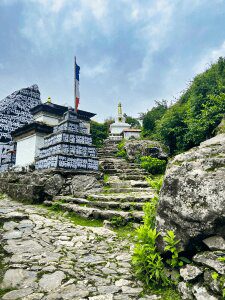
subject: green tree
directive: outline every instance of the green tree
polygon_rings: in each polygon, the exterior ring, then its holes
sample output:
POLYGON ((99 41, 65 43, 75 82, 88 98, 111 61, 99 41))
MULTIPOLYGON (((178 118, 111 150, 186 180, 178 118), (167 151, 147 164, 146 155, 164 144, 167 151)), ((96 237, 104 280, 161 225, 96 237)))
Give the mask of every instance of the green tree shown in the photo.
POLYGON ((99 123, 95 121, 91 121, 91 130, 90 130, 93 140, 93 144, 97 147, 101 147, 103 145, 103 141, 107 138, 109 134, 108 125, 107 123, 99 123))
POLYGON ((125 119, 126 117, 125 122, 129 124, 130 124, 132 128, 140 128, 141 126, 140 122, 135 118, 134 118, 130 116, 126 116, 128 115, 124 114, 125 119))
POLYGON ((216 128, 220 122, 225 112, 225 58, 219 58, 218 63, 212 64, 210 68, 201 74, 197 75, 177 102, 177 103, 168 108, 162 117, 155 122, 155 131, 157 138, 170 147, 171 153, 177 153, 198 145, 203 141, 213 136, 216 128))
POLYGON ((167 109, 167 102, 164 100, 160 101, 155 101, 155 103, 156 105, 149 111, 147 113, 143 115, 143 134, 146 138, 146 136, 150 136, 155 133, 156 123, 158 120, 162 118, 162 117, 165 113, 167 109))

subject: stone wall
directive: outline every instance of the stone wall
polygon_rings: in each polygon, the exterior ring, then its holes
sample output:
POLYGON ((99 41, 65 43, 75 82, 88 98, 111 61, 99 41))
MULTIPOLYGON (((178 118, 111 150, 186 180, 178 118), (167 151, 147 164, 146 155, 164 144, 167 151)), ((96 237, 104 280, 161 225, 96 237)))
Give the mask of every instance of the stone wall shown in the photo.
POLYGON ((80 172, 54 171, 47 170, 45 171, 9 172, 0 173, 0 193, 4 193, 8 195, 12 198, 21 201, 32 203, 41 203, 47 199, 50 200, 55 196, 60 195, 71 195, 80 197, 86 194, 96 192, 101 190, 102 186, 101 176, 100 173, 96 173, 92 172, 88 173, 80 172))

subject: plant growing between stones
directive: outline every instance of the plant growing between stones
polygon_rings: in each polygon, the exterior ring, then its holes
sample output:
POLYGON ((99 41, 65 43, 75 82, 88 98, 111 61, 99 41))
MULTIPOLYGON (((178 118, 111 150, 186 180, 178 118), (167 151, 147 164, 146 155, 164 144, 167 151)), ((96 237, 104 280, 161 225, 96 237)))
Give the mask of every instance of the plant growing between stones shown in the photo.
POLYGON ((148 177, 146 177, 146 180, 152 189, 153 188, 157 193, 158 195, 160 191, 163 183, 164 176, 162 175, 161 175, 159 176, 156 177, 156 175, 154 178, 148 177))
POLYGON ((157 250, 156 243, 157 238, 160 236, 160 232, 157 232, 156 227, 156 216, 157 210, 158 198, 156 195, 151 202, 145 204, 143 209, 144 211, 144 216, 143 218, 144 224, 137 229, 136 232, 137 236, 133 254, 132 261, 136 275, 141 280, 148 286, 152 284, 157 285, 167 286, 172 285, 177 283, 177 278, 176 281, 169 279, 168 272, 172 267, 172 269, 180 267, 184 264, 179 257, 180 249, 178 248, 179 240, 176 240, 176 237, 173 231, 168 231, 164 239, 166 245, 164 249, 170 257, 170 258, 165 261, 161 255, 157 250))
POLYGON ((171 258, 166 261, 172 268, 178 267, 182 267, 183 266, 183 262, 180 260, 179 255, 179 254, 181 251, 182 250, 178 249, 178 245, 180 241, 181 240, 176 240, 176 237, 173 231, 172 230, 168 230, 166 236, 162 239, 165 241, 166 245, 164 249, 164 250, 169 252, 171 254, 171 258))
POLYGON ((166 169, 167 162, 165 160, 161 160, 157 158, 154 158, 150 156, 144 156, 140 158, 141 163, 140 164, 141 168, 142 168, 153 175, 160 174, 164 174, 164 173, 166 169))

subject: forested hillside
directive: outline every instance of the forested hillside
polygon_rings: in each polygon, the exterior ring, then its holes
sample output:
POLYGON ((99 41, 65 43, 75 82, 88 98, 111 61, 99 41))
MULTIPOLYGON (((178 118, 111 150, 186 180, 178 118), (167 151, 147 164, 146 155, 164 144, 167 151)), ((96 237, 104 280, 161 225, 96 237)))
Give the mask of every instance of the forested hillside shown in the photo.
POLYGON ((218 62, 214 64, 207 70, 201 74, 197 75, 177 102, 168 108, 165 101, 157 102, 155 107, 144 115, 143 124, 143 136, 160 140, 170 147, 172 154, 180 152, 188 149, 211 137, 215 134, 215 130, 225 113, 225 58, 219 58, 218 62))

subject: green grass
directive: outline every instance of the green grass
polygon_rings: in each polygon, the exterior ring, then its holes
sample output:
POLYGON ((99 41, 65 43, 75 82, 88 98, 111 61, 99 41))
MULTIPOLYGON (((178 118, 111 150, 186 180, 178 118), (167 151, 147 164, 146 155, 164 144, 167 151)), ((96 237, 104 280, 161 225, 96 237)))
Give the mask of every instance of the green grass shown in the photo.
POLYGON ((103 179, 104 183, 108 183, 110 177, 109 174, 104 174, 104 175, 103 179))
POLYGON ((13 291, 13 289, 1 289, 0 287, 0 299, 2 299, 2 295, 3 296, 7 293, 11 291, 13 291))
POLYGON ((74 223, 76 225, 91 227, 101 227, 103 226, 103 222, 102 220, 88 219, 82 217, 72 212, 67 212, 65 216, 65 211, 62 211, 61 206, 60 208, 60 203, 55 203, 54 205, 50 207, 46 207, 45 205, 41 205, 42 207, 47 208, 47 210, 51 213, 58 214, 56 215, 62 216, 74 223))
POLYGON ((159 295, 161 296, 161 300, 181 300, 181 296, 180 295, 176 289, 172 287, 164 287, 150 286, 146 291, 146 293, 150 294, 154 294, 159 295))

